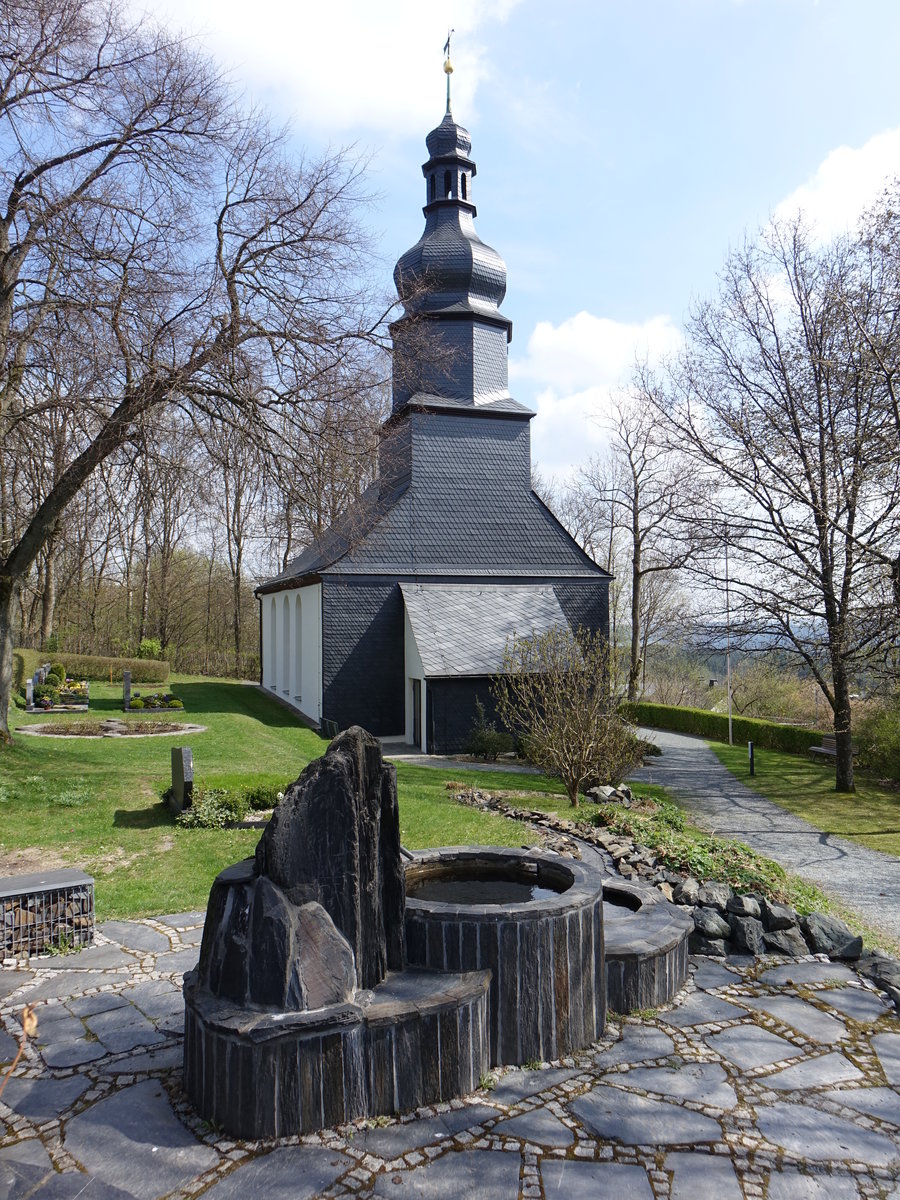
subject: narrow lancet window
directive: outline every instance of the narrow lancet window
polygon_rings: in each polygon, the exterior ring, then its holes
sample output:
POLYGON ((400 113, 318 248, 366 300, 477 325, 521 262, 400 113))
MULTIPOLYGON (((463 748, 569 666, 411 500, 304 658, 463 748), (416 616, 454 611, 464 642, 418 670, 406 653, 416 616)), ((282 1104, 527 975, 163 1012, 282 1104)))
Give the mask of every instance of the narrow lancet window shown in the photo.
POLYGON ((461 177, 461 196, 463 200, 467 200, 467 177, 464 172, 461 177))
POLYGON ((451 184, 451 174, 448 169, 444 174, 444 193, 446 199, 452 196, 451 184))
POLYGON ((432 202, 435 199, 436 191, 435 177, 433 173, 430 177, 429 186, 429 198, 432 202))

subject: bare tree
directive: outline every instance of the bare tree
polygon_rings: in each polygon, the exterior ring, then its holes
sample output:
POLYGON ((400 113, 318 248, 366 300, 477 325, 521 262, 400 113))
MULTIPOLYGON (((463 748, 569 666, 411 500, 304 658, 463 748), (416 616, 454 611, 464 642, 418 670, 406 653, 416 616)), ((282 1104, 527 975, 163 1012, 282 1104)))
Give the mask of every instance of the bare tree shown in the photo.
MULTIPOLYGON (((886 435, 890 409, 883 372, 875 370, 870 350, 850 301, 864 285, 853 243, 842 239, 822 249, 815 248, 800 221, 770 227, 759 241, 729 256, 718 297, 698 307, 690 324, 688 348, 664 385, 653 390, 657 415, 668 427, 670 442, 692 457, 697 472, 708 474, 718 485, 717 501, 729 541, 734 622, 747 643, 792 654, 812 673, 832 709, 837 749, 836 790, 853 791, 850 696, 853 674, 867 660, 881 633, 870 603, 878 585, 878 554, 891 561, 897 554, 900 505, 900 457, 886 435)), ((869 329, 877 328, 878 300, 870 295, 869 329)), ((721 587, 721 569, 712 572, 721 587)))
POLYGON ((572 806, 578 806, 578 796, 588 780, 596 779, 618 784, 628 771, 641 761, 640 745, 633 729, 619 716, 617 701, 610 690, 608 644, 604 635, 580 631, 577 636, 569 629, 560 627, 525 638, 515 638, 505 649, 502 670, 491 685, 499 717, 503 724, 522 738, 529 758, 542 768, 561 778, 572 806))
POLYGON ((0 547, 0 740, 7 740, 16 601, 25 579, 72 501, 98 466, 133 438, 147 415, 173 405, 199 409, 221 422, 250 421, 283 433, 298 398, 312 393, 316 379, 375 329, 360 271, 364 243, 355 220, 360 194, 358 165, 339 153, 297 164, 286 157, 284 136, 272 133, 258 116, 240 117, 214 71, 192 48, 149 25, 129 25, 109 0, 7 0, 0 13, 0 448, 20 424, 60 402, 77 434, 62 472, 0 547), (49 363, 64 380, 56 398, 42 384, 49 363))
MULTIPOLYGON (((671 584, 680 569, 692 560, 703 537, 702 524, 697 519, 705 500, 702 482, 687 461, 663 442, 659 435, 659 423, 645 386, 646 371, 638 368, 631 392, 620 398, 614 409, 611 450, 607 456, 592 459, 581 473, 579 484, 580 504, 575 511, 592 513, 608 539, 608 559, 612 563, 619 532, 625 535, 629 561, 629 608, 630 640, 626 698, 636 700, 640 691, 644 656, 651 631, 647 626, 660 614, 664 597, 659 587, 647 594, 648 580, 658 576, 671 584)), ((589 536, 599 543, 596 525, 589 536)))

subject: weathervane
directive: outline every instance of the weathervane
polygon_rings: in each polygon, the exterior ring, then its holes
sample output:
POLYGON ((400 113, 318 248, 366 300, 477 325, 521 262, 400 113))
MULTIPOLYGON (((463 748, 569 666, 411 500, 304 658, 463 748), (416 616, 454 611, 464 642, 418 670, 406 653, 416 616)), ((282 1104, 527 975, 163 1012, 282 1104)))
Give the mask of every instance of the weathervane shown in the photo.
POLYGON ((446 111, 449 115, 451 111, 450 88, 450 77, 454 70, 450 57, 450 47, 451 39, 454 29, 449 29, 448 36, 444 48, 445 57, 443 67, 445 73, 447 77, 447 88, 446 111))

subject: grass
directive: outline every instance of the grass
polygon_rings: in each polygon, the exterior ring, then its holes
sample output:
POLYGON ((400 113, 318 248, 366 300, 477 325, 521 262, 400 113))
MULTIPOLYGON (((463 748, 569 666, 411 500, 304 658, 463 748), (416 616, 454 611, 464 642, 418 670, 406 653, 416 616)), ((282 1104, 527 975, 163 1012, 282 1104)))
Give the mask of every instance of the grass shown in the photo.
POLYGON ((834 770, 831 765, 771 750, 755 750, 755 775, 750 778, 747 748, 711 742, 710 747, 724 765, 746 785, 793 814, 805 819, 825 833, 843 836, 870 848, 900 857, 900 792, 880 786, 877 780, 860 771, 855 771, 856 791, 852 794, 837 793, 834 789, 834 770))
MULTIPOLYGON (((328 743, 255 688, 230 680, 175 675, 167 686, 185 702, 185 710, 166 712, 167 721, 208 725, 207 732, 156 737, 109 739, 16 737, 11 748, 0 748, 0 856, 30 850, 29 870, 66 865, 80 868, 94 876, 98 919, 148 915, 204 908, 214 876, 227 865, 254 852, 260 830, 196 830, 179 828, 160 795, 171 780, 170 747, 189 743, 193 751, 195 779, 212 788, 266 782, 282 790, 328 743)), ((412 849, 470 841, 497 844, 519 844, 523 830, 503 818, 456 806, 444 788, 442 773, 400 764, 398 768, 403 839, 412 849)), ((154 716, 121 712, 121 684, 92 683, 89 714, 27 714, 13 707, 10 711, 11 729, 49 721, 68 725, 114 715, 140 727, 152 723, 154 716)), ((489 786, 497 777, 489 773, 468 773, 475 786, 489 786)), ((559 787, 548 780, 528 776, 528 786, 559 787)))
MULTIPOLYGON (((0 750, 0 856, 29 850, 28 870, 68 864, 93 874, 99 919, 191 910, 205 907, 212 880, 225 866, 254 852, 259 829, 204 830, 179 828, 160 796, 170 781, 170 746, 189 743, 193 751, 195 780, 210 788, 231 788, 264 783, 281 791, 309 761, 322 753, 327 743, 258 689, 232 681, 176 675, 167 687, 185 701, 185 710, 166 712, 167 721, 208 725, 207 732, 169 735, 151 739, 57 739, 17 737, 12 747, 0 750)), ((735 844, 713 844, 707 835, 690 827, 662 789, 640 784, 640 793, 659 801, 660 819, 619 808, 613 825, 613 806, 570 808, 561 783, 540 775, 504 775, 494 771, 440 771, 401 762, 397 766, 402 843, 412 849, 467 843, 519 846, 530 839, 524 827, 501 816, 456 804, 452 792, 468 787, 513 793, 512 802, 579 821, 605 812, 604 822, 665 853, 704 878, 721 878, 788 898, 797 907, 808 909, 818 898, 801 894, 779 869, 735 844), (446 787, 455 778, 460 788, 446 787)), ((11 709, 12 728, 49 721, 68 725, 114 715, 144 729, 154 722, 150 715, 121 712, 121 684, 92 683, 89 714, 30 714, 11 709)))

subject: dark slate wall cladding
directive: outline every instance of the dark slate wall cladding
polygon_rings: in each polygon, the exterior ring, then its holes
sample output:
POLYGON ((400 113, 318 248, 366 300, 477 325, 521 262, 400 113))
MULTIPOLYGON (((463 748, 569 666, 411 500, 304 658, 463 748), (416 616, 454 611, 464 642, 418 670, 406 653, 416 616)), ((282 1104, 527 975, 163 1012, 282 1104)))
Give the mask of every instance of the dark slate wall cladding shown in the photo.
POLYGON ((508 386, 507 333, 505 329, 492 325, 477 323, 472 328, 474 379, 474 394, 476 398, 491 393, 506 393, 508 386))
POLYGON ((383 1019, 360 1019, 360 1011, 349 1008, 330 1027, 316 1030, 287 1029, 274 1018, 252 1014, 253 1033, 243 1032, 233 1010, 213 1006, 195 990, 192 972, 185 981, 184 1087, 201 1117, 240 1138, 280 1137, 311 1132, 363 1117, 407 1111, 472 1093, 489 1066, 487 977, 482 974, 436 981, 431 975, 413 981, 411 995, 381 1006, 390 1010, 383 1019))
POLYGON ((566 619, 573 628, 581 627, 591 631, 608 633, 609 625, 608 598, 608 585, 599 586, 595 583, 585 585, 573 583, 562 583, 554 586, 554 592, 566 619))
POLYGON ((437 754, 466 753, 469 747, 476 715, 475 700, 480 699, 484 706, 487 719, 501 725, 497 720, 495 704, 490 689, 490 679, 478 678, 433 679, 427 682, 427 718, 428 752, 437 754))
MULTIPOLYGON (((431 969, 457 971, 475 969, 490 970, 490 1048, 492 1064, 519 1064, 532 1060, 554 1060, 595 1041, 604 1031, 606 1008, 606 983, 601 886, 580 864, 566 863, 576 874, 577 883, 557 901, 540 902, 502 909, 493 906, 429 904, 408 896, 405 920, 408 962, 431 969)), ((494 851, 488 848, 466 847, 440 853, 448 860, 514 858, 519 852, 494 851)), ((433 852, 424 852, 407 870, 412 871, 433 852)))
POLYGON ((664 901, 656 890, 617 879, 608 883, 607 892, 620 892, 635 898, 640 906, 636 912, 613 902, 605 923, 605 951, 607 970, 607 997, 610 1010, 620 1014, 642 1009, 659 1007, 669 1002, 686 982, 688 971, 688 941, 694 922, 682 909, 664 901))
POLYGON ((404 727, 404 634, 402 597, 397 583, 325 577, 323 581, 323 717, 334 721, 342 729, 358 723, 377 736, 397 735, 404 727))
POLYGON ((453 491, 464 490, 467 494, 483 492, 496 497, 503 496, 508 504, 520 502, 530 483, 530 423, 528 418, 512 418, 472 417, 466 414, 416 413, 412 415, 413 459, 416 487, 429 491, 436 485, 446 493, 449 485, 453 491))

